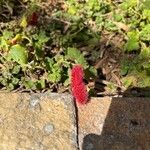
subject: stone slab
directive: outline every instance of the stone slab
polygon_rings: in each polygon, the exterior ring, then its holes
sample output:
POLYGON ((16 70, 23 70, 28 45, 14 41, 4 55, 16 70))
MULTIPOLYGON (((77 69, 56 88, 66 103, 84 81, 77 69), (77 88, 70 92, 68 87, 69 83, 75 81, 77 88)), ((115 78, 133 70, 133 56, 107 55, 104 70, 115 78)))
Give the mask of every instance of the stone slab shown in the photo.
POLYGON ((39 94, 33 94, 5 93, 0 93, 0 150, 77 150, 77 138, 76 125, 75 110, 73 100, 70 95, 62 94, 49 93, 39 94))
POLYGON ((111 98, 107 97, 105 98, 92 98, 90 102, 86 105, 82 106, 78 105, 78 122, 79 144, 80 150, 150 150, 150 98, 111 98))

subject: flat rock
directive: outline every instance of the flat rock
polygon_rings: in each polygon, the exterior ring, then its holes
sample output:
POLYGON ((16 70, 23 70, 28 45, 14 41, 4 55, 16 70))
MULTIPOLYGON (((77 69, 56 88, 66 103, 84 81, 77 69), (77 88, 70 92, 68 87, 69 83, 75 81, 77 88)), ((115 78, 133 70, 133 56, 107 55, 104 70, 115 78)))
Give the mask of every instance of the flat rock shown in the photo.
POLYGON ((76 125, 75 110, 73 100, 71 96, 66 94, 56 94, 52 93, 36 94, 32 94, 4 93, 0 93, 0 150, 73 150, 77 149, 77 138, 76 125))
POLYGON ((110 98, 105 98, 92 98, 90 102, 86 105, 82 106, 78 105, 78 120, 79 146, 81 150, 150 150, 150 98, 110 98))

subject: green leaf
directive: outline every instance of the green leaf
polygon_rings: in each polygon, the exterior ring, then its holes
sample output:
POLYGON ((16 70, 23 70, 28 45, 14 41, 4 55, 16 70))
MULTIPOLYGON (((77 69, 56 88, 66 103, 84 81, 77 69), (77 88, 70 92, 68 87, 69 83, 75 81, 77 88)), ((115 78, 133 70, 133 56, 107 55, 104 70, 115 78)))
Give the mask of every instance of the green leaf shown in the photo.
POLYGON ((54 60, 52 58, 46 57, 45 60, 46 69, 51 72, 52 71, 53 63, 54 65, 54 60))
POLYGON ((12 90, 14 90, 14 85, 11 83, 10 82, 7 86, 7 89, 11 91, 12 90))
POLYGON ((130 32, 128 32, 128 40, 126 44, 125 45, 125 50, 128 51, 138 50, 140 48, 139 43, 139 33, 134 31, 130 32))
POLYGON ((54 73, 55 72, 51 73, 48 75, 48 80, 53 83, 56 83, 60 81, 61 80, 61 76, 60 72, 56 72, 54 73))
POLYGON ((115 92, 116 90, 116 86, 114 85, 115 84, 110 82, 107 86, 109 87, 107 87, 110 92, 115 92))
POLYGON ((122 66, 121 69, 121 75, 124 76, 128 73, 129 67, 130 66, 122 66))
POLYGON ((25 64, 27 64, 27 53, 26 49, 18 44, 16 45, 15 45, 10 48, 10 53, 9 51, 8 57, 12 59, 18 63, 22 65, 25 64))
POLYGON ((150 22, 150 9, 147 9, 143 10, 143 19, 148 19, 150 22))
POLYGON ((54 64, 51 69, 51 71, 48 75, 48 80, 53 83, 56 83, 60 81, 61 79, 61 74, 62 70, 60 66, 58 64, 54 64))
POLYGON ((76 14, 77 10, 77 8, 76 7, 72 5, 72 6, 69 7, 68 12, 68 13, 72 15, 76 14))
POLYGON ((35 82, 31 80, 25 80, 27 81, 23 81, 25 82, 23 83, 26 89, 31 89, 35 90, 36 88, 35 82))
POLYGON ((18 74, 20 72, 21 68, 19 65, 18 65, 14 66, 14 68, 12 70, 12 74, 18 74))
POLYGON ((40 90, 45 88, 46 84, 45 86, 45 80, 43 79, 39 80, 36 82, 36 88, 40 90))
POLYGON ((146 9, 150 9, 150 0, 145 0, 143 3, 144 8, 146 9))
POLYGON ((63 85, 66 86, 68 86, 70 83, 70 79, 68 78, 64 81, 63 85))
POLYGON ((146 47, 148 48, 143 48, 140 53, 139 56, 140 58, 145 59, 150 58, 150 48, 146 47))
POLYGON ((150 24, 149 24, 145 25, 145 26, 140 33, 140 39, 144 41, 150 41, 150 24))
POLYGON ((0 51, 2 49, 8 51, 9 47, 9 46, 6 40, 2 37, 0 37, 0 51))
POLYGON ((8 40, 12 38, 13 36, 13 32, 12 31, 4 30, 3 33, 3 38, 6 40, 8 40))
POLYGON ((126 10, 133 7, 137 6, 137 0, 126 0, 120 5, 121 7, 121 9, 126 10))
POLYGON ((36 44, 38 47, 42 46, 42 44, 46 43, 46 41, 47 43, 50 38, 47 36, 46 37, 46 32, 44 31, 40 31, 38 35, 36 34, 33 36, 35 40, 37 40, 36 44))
POLYGON ((20 24, 21 27, 26 28, 28 23, 27 24, 27 20, 26 16, 23 16, 20 24))
POLYGON ((133 76, 130 76, 122 78, 122 80, 121 80, 124 86, 127 88, 131 86, 134 86, 136 82, 136 78, 133 76))
POLYGON ((85 68, 89 67, 88 66, 88 65, 84 57, 80 51, 78 49, 74 48, 68 48, 67 51, 67 58, 72 60, 73 61, 74 61, 78 64, 80 64, 85 68))
POLYGON ((97 76, 97 70, 93 67, 91 66, 85 70, 85 79, 90 80, 88 79, 93 78, 97 76))
POLYGON ((34 37, 35 40, 37 40, 35 43, 35 54, 37 59, 42 58, 44 57, 44 53, 42 48, 44 45, 49 39, 50 38, 46 36, 46 32, 44 31, 40 31, 39 35, 35 34, 34 37))
POLYGON ((19 79, 17 78, 13 78, 12 80, 12 84, 15 85, 17 85, 19 83, 19 79))

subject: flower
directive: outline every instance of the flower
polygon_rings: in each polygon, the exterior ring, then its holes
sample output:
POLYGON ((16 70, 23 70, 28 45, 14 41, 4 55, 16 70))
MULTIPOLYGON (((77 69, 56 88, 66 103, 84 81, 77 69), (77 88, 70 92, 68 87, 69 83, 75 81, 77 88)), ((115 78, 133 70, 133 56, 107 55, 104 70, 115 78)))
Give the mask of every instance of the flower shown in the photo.
POLYGON ((83 104, 87 103, 88 99, 88 94, 86 88, 86 87, 83 80, 84 74, 83 69, 81 65, 76 65, 72 68, 71 73, 71 86, 72 94, 78 103, 83 104))
POLYGON ((33 26, 37 25, 38 21, 38 14, 35 12, 33 12, 30 18, 29 17, 29 21, 28 24, 33 26))

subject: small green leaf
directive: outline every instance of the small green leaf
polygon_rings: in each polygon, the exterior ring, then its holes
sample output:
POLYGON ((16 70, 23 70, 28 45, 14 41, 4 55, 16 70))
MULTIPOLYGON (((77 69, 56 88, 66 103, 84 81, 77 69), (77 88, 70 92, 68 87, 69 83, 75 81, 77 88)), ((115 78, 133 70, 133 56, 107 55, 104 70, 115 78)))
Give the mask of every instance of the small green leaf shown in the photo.
POLYGON ((86 61, 84 57, 80 51, 78 49, 74 48, 68 48, 67 51, 67 58, 72 60, 76 62, 78 64, 80 64, 85 68, 89 67, 88 66, 86 61))
POLYGON ((54 60, 52 58, 46 57, 45 60, 46 69, 51 72, 52 71, 53 63, 54 65, 54 60))
POLYGON ((58 64, 54 64, 51 69, 51 71, 48 75, 48 80, 53 83, 56 83, 60 81, 61 79, 61 74, 62 70, 60 66, 58 64))
POLYGON ((115 84, 110 82, 107 86, 109 87, 107 87, 110 92, 115 92, 116 90, 116 86, 114 85, 115 84))
POLYGON ((133 76, 130 76, 122 78, 122 80, 121 80, 124 86, 127 88, 131 86, 134 86, 136 82, 136 78, 133 76))
POLYGON ((13 78, 12 80, 12 84, 15 85, 17 85, 19 83, 19 79, 17 78, 13 78))
POLYGON ((70 83, 70 81, 68 77, 64 82, 63 84, 64 86, 68 86, 70 83))
POLYGON ((36 88, 40 90, 45 88, 45 80, 43 79, 39 80, 36 82, 36 88))
POLYGON ((8 57, 11 58, 18 63, 22 65, 27 63, 27 53, 26 49, 18 44, 13 46, 10 48, 10 51, 8 57))
POLYGON ((6 40, 2 37, 0 37, 0 51, 2 49, 6 51, 10 50, 9 49, 9 46, 6 40))
POLYGON ((35 90, 36 88, 34 81, 30 80, 25 80, 27 81, 23 81, 25 82, 23 83, 26 89, 31 89, 35 90))
POLYGON ((20 72, 21 68, 19 65, 18 65, 14 66, 14 68, 12 70, 12 74, 18 74, 20 72))
POLYGON ((143 19, 148 19, 150 22, 150 9, 147 9, 143 10, 143 19))
POLYGON ((48 75, 48 80, 53 83, 56 83, 60 81, 61 79, 61 74, 58 72, 53 73, 55 72, 51 73, 48 75))
POLYGON ((77 10, 77 8, 76 7, 72 5, 73 6, 69 6, 68 13, 72 15, 76 14, 77 10))
POLYGON ((139 33, 137 32, 128 32, 128 40, 126 44, 125 45, 125 50, 128 51, 138 50, 140 48, 139 43, 139 33))
POLYGON ((46 32, 44 31, 40 31, 38 35, 36 34, 34 35, 34 39, 37 40, 36 45, 40 47, 41 45, 47 42, 49 41, 47 40, 51 39, 47 36, 46 37, 46 32))
POLYGON ((145 25, 145 26, 140 33, 140 39, 144 41, 150 41, 150 24, 149 24, 145 25))
POLYGON ((146 47, 148 48, 143 48, 140 53, 139 56, 141 56, 139 57, 143 59, 150 58, 150 48, 146 47))
POLYGON ((91 66, 85 70, 85 79, 90 80, 88 79, 93 78, 97 76, 97 70, 93 67, 91 66))
POLYGON ((21 27, 26 28, 28 23, 27 24, 27 20, 26 16, 23 16, 20 24, 21 27))

